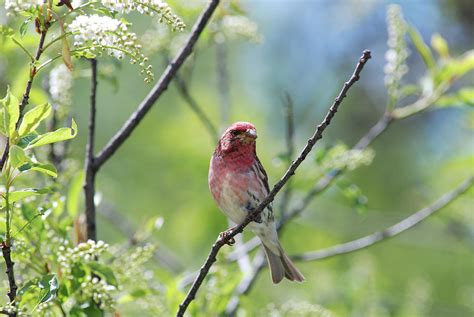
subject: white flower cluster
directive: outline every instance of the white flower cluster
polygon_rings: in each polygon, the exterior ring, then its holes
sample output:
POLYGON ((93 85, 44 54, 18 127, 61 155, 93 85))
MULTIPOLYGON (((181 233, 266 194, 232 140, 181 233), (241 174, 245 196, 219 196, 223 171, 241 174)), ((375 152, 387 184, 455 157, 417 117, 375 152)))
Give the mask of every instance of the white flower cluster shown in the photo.
POLYGON ((42 5, 45 2, 42 0, 34 0, 30 1, 18 0, 5 0, 5 8, 8 14, 17 14, 23 11, 27 11, 38 6, 42 5))
POLYGON ((153 79, 153 74, 151 70, 152 66, 147 64, 148 58, 141 52, 142 46, 138 43, 136 34, 132 32, 128 31, 127 25, 123 22, 113 18, 94 14, 95 15, 81 15, 75 18, 68 27, 70 31, 74 34, 74 44, 77 54, 86 56, 90 55, 95 56, 99 56, 104 52, 118 59, 123 59, 125 55, 129 56, 132 64, 138 63, 142 69, 141 73, 145 75, 145 81, 150 83, 153 79))
POLYGON ((387 17, 388 39, 387 43, 388 49, 385 55, 386 63, 384 69, 385 75, 385 84, 388 90, 388 93, 391 98, 395 98, 398 93, 398 89, 399 83, 403 76, 408 72, 408 68, 406 64, 406 60, 409 54, 405 40, 405 36, 407 31, 407 25, 403 17, 401 9, 398 5, 389 5, 387 12, 387 17))
POLYGON ((262 37, 258 30, 258 26, 256 23, 245 16, 241 15, 226 15, 222 20, 222 29, 224 33, 227 37, 232 38, 237 36, 241 36, 250 41, 258 43, 262 41, 262 37))
POLYGON ((114 11, 121 13, 129 13, 132 11, 136 11, 142 14, 150 15, 151 16, 158 15, 161 22, 165 22, 173 28, 171 29, 180 31, 184 30, 185 26, 184 22, 175 14, 172 11, 168 4, 160 0, 102 0, 101 3, 106 7, 114 11))
POLYGON ((58 261, 62 269, 64 275, 69 275, 71 272, 71 264, 81 261, 92 261, 103 253, 109 249, 109 245, 100 240, 96 242, 92 240, 88 240, 87 242, 81 243, 73 248, 67 248, 63 246, 59 246, 59 252, 61 253, 58 257, 58 261))
POLYGON ((110 311, 114 310, 115 301, 111 293, 117 290, 115 286, 107 284, 105 280, 95 277, 87 276, 85 282, 81 283, 82 294, 87 297, 92 299, 99 307, 101 309, 110 311))
POLYGON ((73 81, 72 73, 64 64, 60 64, 51 70, 49 77, 49 90, 52 100, 56 103, 62 106, 67 106, 71 105, 71 92, 73 81))

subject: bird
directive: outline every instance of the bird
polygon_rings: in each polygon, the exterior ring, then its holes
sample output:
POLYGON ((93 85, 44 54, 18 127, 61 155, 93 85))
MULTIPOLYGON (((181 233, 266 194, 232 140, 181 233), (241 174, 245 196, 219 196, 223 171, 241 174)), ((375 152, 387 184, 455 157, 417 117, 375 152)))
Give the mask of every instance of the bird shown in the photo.
MULTIPOLYGON (((208 180, 210 192, 219 209, 235 224, 241 224, 251 212, 257 208, 261 201, 265 199, 269 192, 268 177, 256 153, 257 130, 253 124, 248 122, 236 122, 226 129, 219 140, 210 161, 208 180)), ((246 227, 260 238, 268 262, 273 283, 277 284, 285 278, 291 281, 302 282, 305 278, 285 253, 279 241, 271 203, 246 227)))

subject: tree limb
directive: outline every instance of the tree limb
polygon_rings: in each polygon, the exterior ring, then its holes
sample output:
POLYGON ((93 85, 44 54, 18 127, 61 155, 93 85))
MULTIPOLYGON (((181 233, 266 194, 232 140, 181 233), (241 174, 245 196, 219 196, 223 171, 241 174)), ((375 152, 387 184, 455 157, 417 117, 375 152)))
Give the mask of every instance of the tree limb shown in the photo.
POLYGON ((120 129, 110 140, 97 155, 94 165, 95 169, 99 169, 119 148, 128 138, 148 112, 156 101, 163 93, 167 88, 179 69, 187 58, 192 52, 193 48, 220 1, 218 0, 211 0, 206 8, 198 19, 193 28, 190 36, 184 46, 173 60, 167 67, 157 83, 132 115, 128 119, 120 129))
POLYGON ((298 261, 312 261, 324 259, 342 254, 346 254, 366 248, 382 241, 393 237, 415 226, 452 202, 474 185, 474 176, 471 176, 452 191, 446 193, 430 205, 421 209, 399 222, 385 229, 352 241, 334 246, 324 249, 293 256, 291 257, 298 261))
POLYGON ((232 239, 236 235, 242 232, 244 228, 260 214, 262 210, 268 206, 273 200, 276 195, 293 175, 298 167, 305 159, 317 141, 322 138, 322 134, 329 124, 336 113, 340 104, 342 102, 351 86, 359 79, 360 73, 363 69, 365 64, 371 57, 370 50, 365 50, 360 58, 358 63, 349 81, 345 82, 342 89, 327 113, 322 123, 318 125, 315 131, 298 157, 290 166, 281 179, 275 184, 273 188, 267 196, 252 213, 247 216, 243 223, 229 231, 224 235, 220 235, 212 247, 210 252, 206 260, 192 286, 184 300, 179 306, 177 316, 183 316, 189 305, 195 297, 197 292, 208 273, 212 265, 216 261, 216 257, 220 249, 232 239))
MULTIPOLYGON (((464 193, 474 185, 474 176, 471 176, 461 184, 451 191, 444 194, 429 206, 423 208, 397 223, 381 231, 351 241, 315 251, 290 257, 296 261, 314 261, 354 252, 369 247, 399 234, 412 228, 449 204, 464 193)), ((260 251, 254 259, 253 274, 246 277, 241 280, 227 306, 225 315, 234 316, 237 311, 240 301, 240 297, 249 293, 259 273, 265 266, 266 262, 264 257, 259 257, 260 251)))
POLYGON ((97 170, 95 167, 94 146, 95 141, 96 113, 97 81, 97 59, 90 59, 91 67, 91 82, 90 107, 88 133, 88 142, 86 146, 85 169, 85 178, 83 187, 85 196, 85 204, 86 228, 87 238, 96 241, 97 239, 96 224, 96 208, 94 200, 95 192, 95 181, 97 170))
MULTIPOLYGON (((5 272, 8 278, 9 288, 9 290, 7 294, 11 303, 13 303, 16 297, 18 287, 17 287, 15 279, 14 270, 14 263, 11 258, 11 246, 6 243, 7 242, 3 242, 0 245, 1 250, 2 248, 2 254, 5 261, 6 268, 5 272)), ((9 315, 15 317, 17 316, 16 312, 12 312, 14 313, 9 313, 9 315)))

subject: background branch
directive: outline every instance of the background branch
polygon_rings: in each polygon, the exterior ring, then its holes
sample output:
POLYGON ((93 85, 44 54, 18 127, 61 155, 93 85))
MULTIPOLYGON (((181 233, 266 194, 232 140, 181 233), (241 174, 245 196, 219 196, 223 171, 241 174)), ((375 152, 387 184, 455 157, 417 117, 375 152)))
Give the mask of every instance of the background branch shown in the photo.
POLYGON ((96 158, 94 165, 95 169, 99 169, 118 149, 128 138, 141 121, 151 108, 156 101, 168 87, 171 81, 188 56, 192 53, 194 46, 220 1, 218 0, 211 0, 206 8, 200 16, 193 27, 191 34, 186 43, 177 55, 167 67, 159 80, 148 95, 144 99, 137 109, 129 118, 115 135, 110 140, 99 153, 96 158))
POLYGON ((190 95, 188 87, 185 81, 176 72, 175 77, 175 82, 179 92, 181 96, 195 114, 196 114, 198 118, 203 124, 207 130, 213 142, 217 144, 218 138, 218 133, 217 129, 198 104, 192 96, 190 95))
POLYGON ((474 176, 471 176, 452 191, 446 193, 430 205, 421 209, 399 222, 385 229, 355 240, 313 252, 308 252, 300 255, 292 256, 292 258, 298 261, 309 261, 320 260, 342 254, 346 254, 366 248, 382 241, 393 237, 403 232, 412 228, 438 211, 446 206, 468 190, 474 183, 474 176))
POLYGON ((210 252, 206 260, 192 286, 184 300, 179 306, 177 316, 183 316, 189 305, 195 297, 197 292, 208 273, 212 265, 216 261, 216 257, 220 249, 232 239, 236 235, 242 232, 245 227, 258 216, 263 209, 271 203, 276 195, 287 182, 295 173, 296 170, 305 159, 317 141, 322 138, 322 134, 329 124, 336 113, 338 108, 351 86, 359 79, 360 73, 363 69, 365 64, 371 57, 370 50, 365 50, 360 58, 358 63, 349 81, 345 82, 342 89, 327 113, 322 123, 318 125, 314 133, 307 143, 298 157, 291 165, 281 179, 275 184, 273 188, 267 196, 252 213, 249 214, 242 224, 234 228, 225 235, 220 235, 212 247, 210 252))
POLYGON ((90 106, 88 136, 88 142, 86 146, 85 169, 85 179, 84 183, 85 205, 86 227, 87 239, 97 240, 96 223, 96 208, 94 200, 95 192, 95 181, 97 170, 94 163, 95 159, 94 154, 96 116, 97 78, 97 59, 90 59, 91 67, 91 83, 90 106))
MULTIPOLYGON (((399 234, 412 228, 449 204, 464 193, 474 185, 474 176, 471 176, 461 184, 451 191, 446 193, 430 205, 425 207, 399 222, 381 231, 351 241, 315 251, 293 256, 291 258, 297 261, 311 261, 320 260, 340 255, 351 253, 369 247, 399 234)), ((248 294, 253 286, 257 276, 266 265, 266 261, 261 251, 254 257, 252 275, 243 278, 236 288, 226 308, 226 315, 231 316, 235 316, 240 303, 241 296, 248 294)))

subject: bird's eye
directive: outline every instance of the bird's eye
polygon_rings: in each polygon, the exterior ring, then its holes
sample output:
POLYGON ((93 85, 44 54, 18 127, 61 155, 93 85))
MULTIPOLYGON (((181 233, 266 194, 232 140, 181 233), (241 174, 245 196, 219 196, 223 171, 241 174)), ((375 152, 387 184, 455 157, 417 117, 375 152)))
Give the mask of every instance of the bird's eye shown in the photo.
POLYGON ((235 130, 231 131, 232 136, 236 136, 241 134, 244 132, 239 130, 238 130, 235 130))

